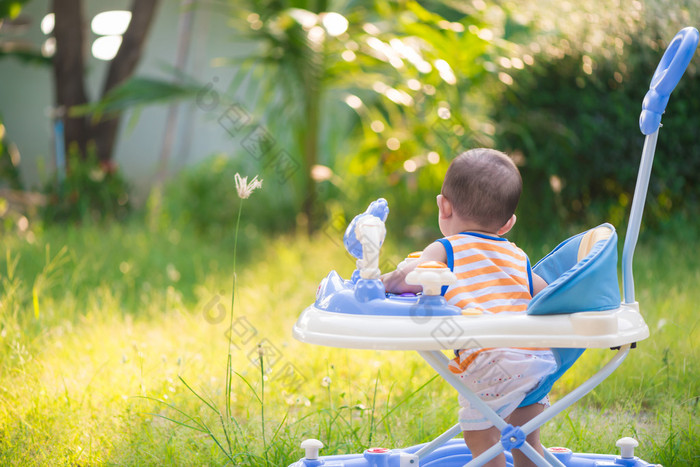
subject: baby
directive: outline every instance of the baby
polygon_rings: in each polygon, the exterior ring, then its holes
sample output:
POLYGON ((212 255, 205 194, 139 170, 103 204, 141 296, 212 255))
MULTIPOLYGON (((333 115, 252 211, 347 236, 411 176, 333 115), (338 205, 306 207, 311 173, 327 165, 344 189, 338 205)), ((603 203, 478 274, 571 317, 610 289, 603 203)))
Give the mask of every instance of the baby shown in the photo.
MULTIPOLYGON (((467 151, 453 160, 446 174, 441 192, 437 197, 439 227, 445 237, 427 246, 419 258, 406 261, 396 270, 381 277, 388 293, 421 292, 420 286, 406 284, 405 276, 422 262, 439 261, 447 264, 457 276, 457 283, 448 287, 444 295, 448 303, 462 308, 465 314, 511 312, 525 312, 532 297, 547 285, 544 280, 532 272, 527 255, 514 244, 501 237, 511 229, 516 221, 515 211, 522 191, 522 179, 516 166, 506 154, 495 150, 479 148, 467 151)), ((511 425, 521 426, 538 414, 549 404, 547 398, 529 406, 518 407, 528 393, 546 376, 557 369, 554 357, 549 349, 490 348, 458 350, 455 359, 450 362, 450 370, 459 376, 465 384, 511 425)), ((464 398, 460 396, 459 422, 467 445, 475 458, 500 440, 500 431, 464 398)), ((527 436, 527 441, 542 455, 542 449, 538 429, 527 436)), ((529 460, 520 450, 513 450, 515 465, 531 465, 529 460)), ((487 466, 505 466, 505 456, 501 454, 488 462, 487 466)))

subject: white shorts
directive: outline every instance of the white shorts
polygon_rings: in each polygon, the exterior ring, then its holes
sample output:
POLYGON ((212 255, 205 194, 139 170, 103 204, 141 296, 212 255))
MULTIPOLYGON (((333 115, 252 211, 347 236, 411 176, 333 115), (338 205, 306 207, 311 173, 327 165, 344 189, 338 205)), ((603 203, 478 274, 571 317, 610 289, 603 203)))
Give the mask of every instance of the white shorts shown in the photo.
MULTIPOLYGON (((522 402, 528 393, 540 383, 542 379, 556 370, 556 363, 551 350, 535 350, 499 348, 484 350, 475 349, 460 351, 460 356, 450 362, 451 369, 461 379, 463 383, 502 418, 508 417, 522 402), (458 364, 470 361, 467 365, 463 364, 461 370, 458 364)), ((483 430, 493 426, 492 422, 471 405, 469 401, 460 395, 459 402, 461 408, 459 412, 459 424, 463 431, 483 430)), ((537 403, 549 406, 548 396, 545 397, 537 403)))

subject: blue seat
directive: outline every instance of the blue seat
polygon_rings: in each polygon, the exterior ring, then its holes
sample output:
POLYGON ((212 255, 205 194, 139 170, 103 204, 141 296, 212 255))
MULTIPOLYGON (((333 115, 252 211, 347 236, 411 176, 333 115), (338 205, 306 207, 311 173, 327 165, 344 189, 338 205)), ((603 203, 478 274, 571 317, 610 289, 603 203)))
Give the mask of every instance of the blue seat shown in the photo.
MULTIPOLYGON (((617 235, 613 226, 606 223, 565 240, 533 267, 533 271, 547 282, 548 286, 533 298, 528 307, 527 314, 534 315, 565 314, 580 312, 603 311, 618 309, 621 302, 617 271, 617 235)), ((523 401, 520 406, 524 407, 537 402, 550 392, 553 385, 575 362, 586 349, 577 348, 552 348, 557 365, 557 370, 538 385, 523 401)))

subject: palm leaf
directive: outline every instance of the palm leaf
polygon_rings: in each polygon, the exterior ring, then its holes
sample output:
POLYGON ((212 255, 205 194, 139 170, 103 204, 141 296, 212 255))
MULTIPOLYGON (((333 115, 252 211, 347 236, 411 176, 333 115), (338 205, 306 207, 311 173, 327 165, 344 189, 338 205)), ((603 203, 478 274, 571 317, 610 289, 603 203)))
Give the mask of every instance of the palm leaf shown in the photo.
POLYGON ((151 78, 136 77, 130 79, 107 94, 104 98, 97 102, 71 108, 70 116, 78 116, 91 115, 98 120, 105 116, 111 116, 132 108, 159 103, 168 103, 178 99, 192 98, 205 87, 200 85, 190 84, 180 84, 168 81, 151 78))

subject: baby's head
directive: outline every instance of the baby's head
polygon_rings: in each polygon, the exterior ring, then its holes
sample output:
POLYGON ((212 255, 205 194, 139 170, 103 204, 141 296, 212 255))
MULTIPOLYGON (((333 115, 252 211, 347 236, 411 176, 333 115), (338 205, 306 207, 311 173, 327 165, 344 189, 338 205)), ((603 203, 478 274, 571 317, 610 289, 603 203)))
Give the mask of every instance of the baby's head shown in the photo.
POLYGON ((444 180, 441 193, 450 203, 454 212, 461 219, 477 225, 484 231, 495 232, 508 223, 515 211, 522 191, 522 179, 514 162, 505 154, 496 150, 484 148, 477 148, 462 153, 451 162, 444 180))

